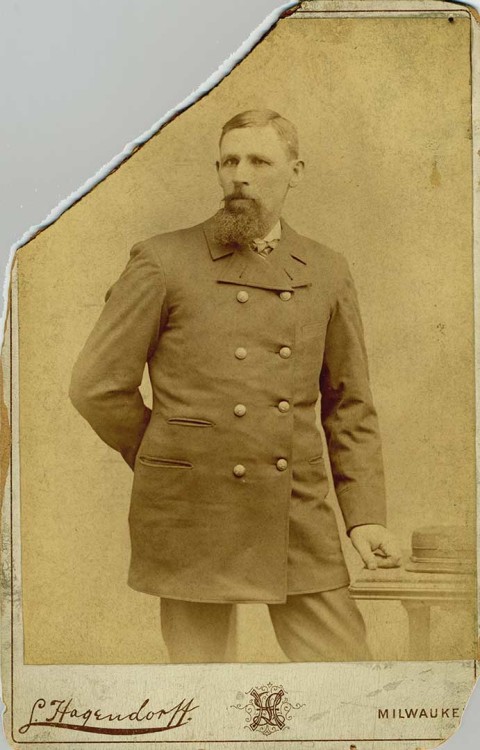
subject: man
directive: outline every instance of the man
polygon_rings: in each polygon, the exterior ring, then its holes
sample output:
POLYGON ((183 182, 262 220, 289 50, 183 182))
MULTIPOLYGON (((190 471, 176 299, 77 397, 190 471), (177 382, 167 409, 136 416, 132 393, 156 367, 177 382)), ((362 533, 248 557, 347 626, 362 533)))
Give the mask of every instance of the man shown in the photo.
POLYGON ((377 419, 370 392, 362 326, 352 281, 344 257, 293 231, 281 217, 285 196, 301 180, 304 164, 299 158, 297 132, 290 122, 271 110, 253 110, 237 115, 223 126, 217 170, 225 206, 213 217, 198 226, 154 237, 133 247, 127 267, 107 295, 105 307, 74 368, 70 394, 73 403, 106 443, 119 451, 134 471, 130 516, 132 555, 128 584, 136 590, 161 597, 162 631, 172 661, 224 661, 233 602, 262 602, 268 604, 276 637, 291 661, 356 660, 369 658, 362 617, 348 594, 348 578, 333 510, 326 501, 329 487, 320 432, 316 425, 315 406, 321 391, 321 415, 336 492, 351 541, 369 568, 400 563, 396 546, 385 527, 384 479, 377 419), (147 362, 153 393, 152 411, 146 407, 138 389, 147 362))

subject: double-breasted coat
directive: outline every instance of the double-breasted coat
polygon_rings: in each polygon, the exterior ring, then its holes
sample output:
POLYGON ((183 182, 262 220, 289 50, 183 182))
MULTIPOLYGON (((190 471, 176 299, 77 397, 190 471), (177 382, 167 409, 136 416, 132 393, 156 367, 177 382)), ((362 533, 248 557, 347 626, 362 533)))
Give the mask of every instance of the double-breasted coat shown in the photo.
POLYGON ((107 294, 105 306, 74 367, 69 397, 105 443, 119 451, 134 470, 129 520, 131 535, 130 587, 146 593, 189 601, 283 603, 287 595, 333 589, 349 583, 334 512, 326 500, 329 485, 320 431, 316 422, 316 404, 321 392, 321 415, 337 497, 348 529, 364 523, 385 523, 384 477, 377 419, 369 387, 367 360, 356 293, 345 259, 339 254, 297 233, 282 220, 282 240, 266 260, 250 249, 219 245, 214 238, 212 218, 197 226, 153 237, 134 246, 126 269, 107 294), (138 389, 147 362, 153 393, 152 410, 146 407, 138 389))

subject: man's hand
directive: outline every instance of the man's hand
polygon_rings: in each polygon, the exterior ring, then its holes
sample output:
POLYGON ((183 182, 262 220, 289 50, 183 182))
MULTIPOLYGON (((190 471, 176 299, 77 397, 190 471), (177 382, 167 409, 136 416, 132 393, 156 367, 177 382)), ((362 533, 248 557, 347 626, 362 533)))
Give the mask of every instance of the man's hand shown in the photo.
POLYGON ((373 524, 355 526, 350 533, 350 540, 362 559, 366 567, 370 570, 374 570, 378 568, 388 568, 399 567, 401 563, 401 554, 396 541, 392 534, 384 526, 373 524))

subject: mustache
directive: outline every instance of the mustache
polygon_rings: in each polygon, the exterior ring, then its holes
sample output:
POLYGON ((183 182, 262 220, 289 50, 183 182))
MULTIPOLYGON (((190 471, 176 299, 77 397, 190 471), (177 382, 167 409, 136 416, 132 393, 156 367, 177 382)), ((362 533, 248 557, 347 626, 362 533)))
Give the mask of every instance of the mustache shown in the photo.
POLYGON ((248 200, 255 204, 257 203, 256 199, 246 194, 240 190, 236 190, 224 197, 223 202, 227 206, 233 201, 237 199, 248 200))

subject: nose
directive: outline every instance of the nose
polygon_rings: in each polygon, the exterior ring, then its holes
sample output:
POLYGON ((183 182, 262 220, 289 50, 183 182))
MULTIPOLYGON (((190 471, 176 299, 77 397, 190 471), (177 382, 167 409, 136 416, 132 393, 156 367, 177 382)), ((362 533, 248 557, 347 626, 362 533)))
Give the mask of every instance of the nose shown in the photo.
POLYGON ((235 185, 249 185, 251 177, 248 165, 245 161, 241 160, 236 166, 235 172, 233 176, 233 181, 235 185))

